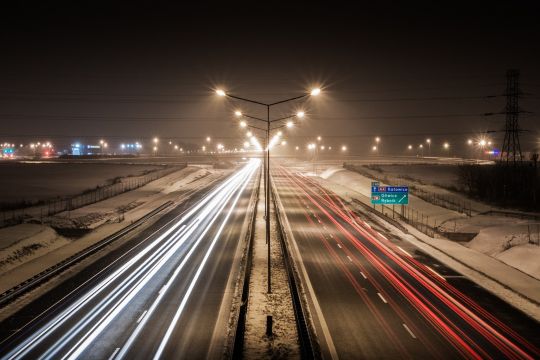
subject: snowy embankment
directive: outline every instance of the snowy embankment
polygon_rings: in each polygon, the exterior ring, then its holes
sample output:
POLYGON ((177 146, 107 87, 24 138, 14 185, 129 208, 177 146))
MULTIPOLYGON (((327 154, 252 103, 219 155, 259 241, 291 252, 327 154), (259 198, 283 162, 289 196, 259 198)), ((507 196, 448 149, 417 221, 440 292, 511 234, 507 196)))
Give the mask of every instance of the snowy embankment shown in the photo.
MULTIPOLYGON (((439 236, 435 238, 430 237, 405 223, 401 223, 410 233, 406 234, 387 223, 387 228, 400 237, 409 241, 425 252, 460 272, 488 290, 504 299, 540 321, 540 281, 538 261, 540 254, 540 246, 529 244, 529 235, 532 242, 538 244, 539 236, 536 232, 538 223, 533 221, 499 216, 480 215, 469 217, 451 210, 434 205, 410 195, 410 207, 418 209, 441 221, 443 225, 464 232, 478 232, 477 236, 468 243, 448 240, 439 236)), ((314 179, 349 202, 354 199, 369 205, 372 178, 334 166, 322 170, 314 179)), ((305 167, 305 173, 309 173, 312 167, 305 167)), ((302 166, 296 165, 296 169, 302 171, 302 166)))
POLYGON ((49 218, 44 219, 44 224, 22 224, 0 229, 0 292, 5 291, 49 267, 78 252, 92 245, 98 241, 118 231, 168 201, 172 201, 177 204, 183 201, 195 191, 201 189, 225 175, 230 170, 217 170, 191 166, 154 181, 142 187, 96 203, 68 212, 61 213, 49 218), (51 226, 70 225, 76 224, 88 230, 87 234, 78 238, 71 238, 59 235, 51 226))

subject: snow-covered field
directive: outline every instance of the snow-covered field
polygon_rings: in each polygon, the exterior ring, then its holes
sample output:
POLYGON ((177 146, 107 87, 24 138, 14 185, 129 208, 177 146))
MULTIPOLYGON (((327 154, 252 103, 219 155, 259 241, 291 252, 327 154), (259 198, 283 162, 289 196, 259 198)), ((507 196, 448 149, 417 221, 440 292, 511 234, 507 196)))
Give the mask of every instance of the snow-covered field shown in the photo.
POLYGON ((22 224, 0 229, 0 293, 70 256, 90 246, 96 242, 117 231, 168 201, 172 201, 177 204, 183 201, 195 191, 201 189, 218 180, 232 170, 218 170, 202 167, 190 166, 184 169, 174 172, 144 186, 108 199, 68 212, 60 213, 44 221, 45 225, 37 224, 22 224), (76 239, 61 236, 47 224, 72 221, 76 219, 84 219, 89 222, 81 225, 91 230, 88 234, 76 239))
POLYGON ((162 166, 149 164, 141 165, 114 163, 100 163, 94 162, 82 163, 60 162, 25 162, 21 163, 9 162, 0 162, 0 203, 17 203, 23 201, 35 202, 36 201, 78 194, 86 190, 107 184, 111 180, 117 177, 137 176, 149 171, 160 169, 162 166))

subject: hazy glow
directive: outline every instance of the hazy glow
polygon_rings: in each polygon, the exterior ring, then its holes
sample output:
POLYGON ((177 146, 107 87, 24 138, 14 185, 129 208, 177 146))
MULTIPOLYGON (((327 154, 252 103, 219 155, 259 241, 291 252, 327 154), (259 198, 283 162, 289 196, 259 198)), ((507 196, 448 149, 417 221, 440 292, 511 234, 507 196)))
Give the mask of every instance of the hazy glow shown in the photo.
POLYGON ((237 110, 234 112, 235 116, 239 117, 242 116, 242 112, 238 110, 237 110))
POLYGON ((343 145, 341 148, 342 151, 347 151, 347 146, 343 145))
POLYGON ((226 95, 225 91, 221 89, 217 89, 216 92, 217 95, 222 97, 225 96, 226 96, 226 95))
POLYGON ((320 94, 321 93, 321 89, 319 88, 315 88, 311 90, 310 95, 312 96, 316 96, 320 94))
POLYGON ((290 128, 294 126, 294 123, 292 121, 288 121, 286 124, 287 127, 290 128))
POLYGON ((303 118, 305 116, 305 112, 303 111, 298 111, 296 115, 298 118, 303 118))
POLYGON ((240 127, 244 128, 247 127, 247 123, 245 121, 241 121, 240 123, 240 127))

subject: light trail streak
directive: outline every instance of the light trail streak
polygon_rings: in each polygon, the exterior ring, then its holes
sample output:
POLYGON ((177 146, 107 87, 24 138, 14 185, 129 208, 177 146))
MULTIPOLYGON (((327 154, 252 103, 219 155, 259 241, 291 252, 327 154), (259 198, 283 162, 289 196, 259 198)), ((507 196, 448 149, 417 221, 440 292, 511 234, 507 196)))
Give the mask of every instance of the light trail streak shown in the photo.
MULTIPOLYGON (((57 341, 47 346, 47 350, 38 358, 58 358, 73 359, 79 357, 103 332, 154 277, 166 263, 183 252, 182 246, 191 243, 189 250, 175 270, 174 274, 161 289, 151 308, 139 317, 137 329, 142 328, 152 314, 159 301, 165 294, 174 280, 211 228, 235 194, 233 203, 206 253, 204 263, 209 256, 236 203, 259 164, 260 160, 251 160, 247 165, 226 180, 189 211, 181 219, 124 264, 84 294, 66 309, 49 321, 7 354, 3 355, 1 359, 18 359, 26 356, 66 325, 70 328, 62 333, 57 341), (195 241, 191 238, 196 229, 199 233, 195 241), (69 325, 67 321, 75 321, 75 324, 69 325), (100 299, 92 306, 91 301, 100 299), (75 344, 70 343, 76 340, 75 344)), ((181 302, 186 302, 202 269, 201 265, 191 286, 181 302)), ((117 355, 121 356, 129 346, 124 346, 117 355)))
MULTIPOLYGON (((538 354, 538 350, 505 325, 484 310, 473 301, 447 283, 446 279, 427 266, 420 263, 404 250, 389 243, 380 241, 376 238, 381 236, 366 223, 355 220, 350 211, 340 207, 328 197, 328 192, 320 189, 320 184, 301 176, 293 176, 281 169, 280 175, 284 176, 300 192, 294 191, 296 197, 303 203, 300 193, 319 209, 322 214, 336 226, 340 233, 350 241, 376 270, 387 279, 390 284, 427 320, 464 356, 478 358, 491 356, 477 343, 478 335, 490 342, 495 349, 509 358, 521 358, 528 359, 533 358, 508 338, 500 331, 504 331, 533 354, 538 354), (467 334, 457 321, 464 321, 470 327, 467 334), (346 225, 361 235, 364 240, 352 234, 346 225), (397 256, 394 249, 404 252, 408 257, 397 256), (364 227, 358 226, 360 222, 364 223, 364 227), (420 288, 428 292, 419 292, 420 288), (391 266, 391 262, 399 266, 391 266)), ((412 329, 412 323, 406 320, 407 316, 391 298, 387 301, 412 329)), ((381 284, 371 279, 377 289, 382 289, 381 284)), ((366 270, 358 264, 361 270, 366 270)), ((330 252, 335 251, 330 247, 330 252)), ((366 278, 362 271, 362 276, 366 278)))

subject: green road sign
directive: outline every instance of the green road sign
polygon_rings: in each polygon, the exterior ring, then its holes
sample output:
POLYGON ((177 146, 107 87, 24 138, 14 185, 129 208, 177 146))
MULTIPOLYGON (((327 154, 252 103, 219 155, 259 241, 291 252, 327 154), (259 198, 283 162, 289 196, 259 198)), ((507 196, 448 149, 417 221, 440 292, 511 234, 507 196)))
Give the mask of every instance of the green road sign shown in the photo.
POLYGON ((371 203, 377 205, 408 205, 409 201, 409 191, 408 187, 404 186, 381 186, 377 183, 373 182, 371 189, 371 203))

